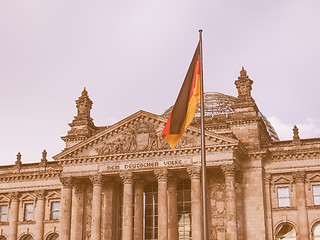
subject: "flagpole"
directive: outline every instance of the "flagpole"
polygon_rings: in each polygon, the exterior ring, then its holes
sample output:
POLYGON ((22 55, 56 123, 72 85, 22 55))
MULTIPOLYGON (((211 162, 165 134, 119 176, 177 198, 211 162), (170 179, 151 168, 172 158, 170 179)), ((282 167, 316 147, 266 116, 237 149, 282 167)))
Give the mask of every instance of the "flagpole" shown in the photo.
POLYGON ((200 94, 201 99, 200 104, 201 126, 201 172, 202 194, 202 200, 203 224, 202 228, 203 232, 203 239, 206 240, 208 239, 207 222, 207 209, 206 182, 206 162, 205 141, 205 137, 204 116, 204 94, 203 73, 203 64, 202 43, 202 31, 200 28, 199 32, 200 52, 201 61, 200 59, 200 94))

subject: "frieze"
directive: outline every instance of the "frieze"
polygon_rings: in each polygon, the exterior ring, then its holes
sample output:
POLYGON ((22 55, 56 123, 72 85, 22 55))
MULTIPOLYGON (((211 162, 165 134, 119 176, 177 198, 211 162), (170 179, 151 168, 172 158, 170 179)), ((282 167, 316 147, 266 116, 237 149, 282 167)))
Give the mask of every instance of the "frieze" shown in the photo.
MULTIPOLYGON (((102 146, 95 148, 97 154, 102 156, 107 155, 118 153, 124 153, 144 151, 148 151, 166 149, 170 149, 169 145, 164 141, 161 135, 163 129, 154 123, 151 123, 147 121, 139 121, 136 125, 130 126, 120 134, 115 140, 108 142, 104 142, 102 146)), ((187 136, 183 136, 180 141, 177 147, 181 146, 186 147, 195 146, 195 140, 187 136)))

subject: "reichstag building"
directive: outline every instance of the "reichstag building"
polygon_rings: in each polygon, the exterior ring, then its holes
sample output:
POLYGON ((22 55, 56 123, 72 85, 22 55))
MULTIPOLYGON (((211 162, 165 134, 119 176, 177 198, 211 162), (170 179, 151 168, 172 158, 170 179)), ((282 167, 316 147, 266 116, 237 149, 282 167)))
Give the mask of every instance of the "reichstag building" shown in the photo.
MULTIPOLYGON (((14 165, 0 167, 0 240, 156 240, 202 240, 202 216, 200 170, 200 121, 198 113, 173 152, 161 136, 162 131, 172 108, 161 115, 140 111, 110 126, 96 126, 90 115, 92 103, 85 88, 76 102, 77 114, 69 125, 70 129, 62 138, 66 145, 64 150, 53 157, 55 161, 47 161, 47 153, 43 150, 41 162, 22 164, 20 152, 14 165)), ((216 93, 205 93, 205 134, 207 162, 207 200, 208 228, 210 240, 320 240, 320 138, 300 139, 298 127, 293 128, 292 140, 280 141, 275 130, 259 109, 251 95, 253 81, 248 76, 246 70, 242 69, 235 83, 238 93, 237 97, 216 93)))

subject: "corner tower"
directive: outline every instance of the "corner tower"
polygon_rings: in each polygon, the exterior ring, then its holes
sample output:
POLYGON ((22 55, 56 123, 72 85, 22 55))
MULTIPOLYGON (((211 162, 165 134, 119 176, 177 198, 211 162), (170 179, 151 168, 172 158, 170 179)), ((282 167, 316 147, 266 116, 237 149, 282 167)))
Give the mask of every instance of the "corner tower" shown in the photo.
POLYGON ((77 116, 75 116, 73 122, 68 124, 71 128, 71 129, 66 136, 62 137, 62 138, 66 143, 66 148, 72 147, 74 145, 90 137, 95 133, 97 129, 93 122, 93 120, 90 115, 91 108, 93 103, 90 99, 87 91, 85 87, 81 95, 76 102, 77 112, 77 116))
POLYGON ((252 97, 251 93, 253 81, 249 77, 246 70, 242 67, 239 78, 235 82, 238 91, 238 95, 236 99, 235 103, 232 107, 234 112, 231 116, 229 121, 230 127, 232 131, 239 140, 245 145, 248 150, 259 150, 262 146, 267 144, 271 142, 271 138, 266 125, 264 121, 264 117, 256 105, 255 101, 252 97))

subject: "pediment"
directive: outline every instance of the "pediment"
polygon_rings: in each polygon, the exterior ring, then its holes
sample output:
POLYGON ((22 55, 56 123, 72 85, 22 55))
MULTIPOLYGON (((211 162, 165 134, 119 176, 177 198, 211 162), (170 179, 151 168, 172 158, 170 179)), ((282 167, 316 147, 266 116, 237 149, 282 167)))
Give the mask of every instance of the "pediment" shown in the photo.
POLYGON ((311 182, 320 182, 320 174, 318 173, 317 173, 313 175, 306 181, 311 182))
POLYGON ((0 197, 0 202, 9 202, 10 200, 11 199, 3 194, 1 194, 0 197))
MULTIPOLYGON (((117 154, 123 154, 150 151, 170 150, 169 145, 163 140, 161 135, 167 120, 160 116, 142 111, 140 111, 127 118, 109 127, 103 131, 64 151, 52 158, 57 160, 70 158, 92 156, 103 156, 117 154)), ((189 148, 200 147, 201 141, 201 130, 195 127, 189 126, 176 147, 177 150, 189 148)), ((215 145, 220 146, 233 145, 238 144, 238 140, 233 139, 210 132, 206 132, 206 145, 211 146, 215 145)))
POLYGON ((292 180, 288 178, 283 176, 280 176, 274 180, 273 183, 274 184, 289 184, 293 181, 292 180))
POLYGON ((61 198, 61 194, 55 191, 51 193, 46 196, 47 199, 60 199, 61 198))
POLYGON ((28 193, 24 193, 19 199, 21 201, 29 201, 30 200, 35 201, 36 200, 36 196, 35 196, 32 194, 28 193))

